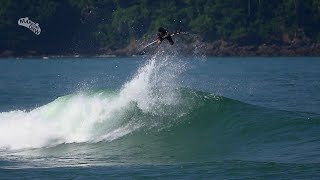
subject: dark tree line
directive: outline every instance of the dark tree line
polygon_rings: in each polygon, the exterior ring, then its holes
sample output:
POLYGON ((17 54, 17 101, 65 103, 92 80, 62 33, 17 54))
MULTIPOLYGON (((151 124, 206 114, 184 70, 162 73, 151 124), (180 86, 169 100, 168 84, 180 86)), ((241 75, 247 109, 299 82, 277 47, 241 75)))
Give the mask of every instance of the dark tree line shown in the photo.
POLYGON ((199 35, 205 41, 210 42, 221 39, 242 44, 281 43, 287 43, 296 39, 316 42, 320 41, 320 0, 164 0, 160 1, 148 0, 67 0, 63 1, 49 0, 1 0, 0 13, 0 51, 11 50, 23 53, 32 50, 50 53, 69 53, 74 51, 93 52, 101 48, 117 49, 125 47, 132 41, 146 37, 156 31, 160 25, 172 30, 181 28, 199 35), (42 31, 38 37, 30 31, 17 25, 17 20, 22 17, 28 17, 35 22, 39 23, 42 31))

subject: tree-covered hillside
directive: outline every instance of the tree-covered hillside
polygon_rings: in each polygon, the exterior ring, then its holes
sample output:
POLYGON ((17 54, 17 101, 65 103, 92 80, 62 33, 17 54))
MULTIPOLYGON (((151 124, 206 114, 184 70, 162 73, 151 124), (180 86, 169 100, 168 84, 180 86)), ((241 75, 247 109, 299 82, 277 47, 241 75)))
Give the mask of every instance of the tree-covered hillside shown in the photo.
POLYGON ((7 50, 23 53, 33 50, 38 52, 55 53, 69 53, 75 51, 80 51, 85 53, 94 52, 102 48, 112 50, 125 47, 133 40, 141 39, 149 35, 154 34, 160 25, 172 30, 180 28, 199 35, 203 41, 210 42, 221 39, 227 41, 234 42, 240 45, 251 45, 267 43, 281 44, 290 42, 296 39, 303 41, 320 41, 320 0, 164 0, 160 1, 148 0, 67 0, 63 1, 49 0, 1 0, 0 13, 0 52, 7 50), (17 20, 22 17, 26 17, 39 24, 42 30, 41 34, 37 36, 27 29, 17 25, 17 20))

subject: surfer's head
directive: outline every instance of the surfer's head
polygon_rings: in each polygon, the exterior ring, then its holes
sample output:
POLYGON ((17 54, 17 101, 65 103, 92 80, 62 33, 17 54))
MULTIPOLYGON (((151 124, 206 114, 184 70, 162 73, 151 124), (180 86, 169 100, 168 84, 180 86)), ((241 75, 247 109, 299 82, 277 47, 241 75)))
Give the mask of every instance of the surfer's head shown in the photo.
POLYGON ((161 40, 162 42, 162 36, 163 38, 166 34, 167 36, 167 30, 162 27, 161 26, 158 30, 158 36, 161 40))
POLYGON ((158 32, 164 33, 168 32, 167 31, 165 28, 161 27, 159 27, 158 32))

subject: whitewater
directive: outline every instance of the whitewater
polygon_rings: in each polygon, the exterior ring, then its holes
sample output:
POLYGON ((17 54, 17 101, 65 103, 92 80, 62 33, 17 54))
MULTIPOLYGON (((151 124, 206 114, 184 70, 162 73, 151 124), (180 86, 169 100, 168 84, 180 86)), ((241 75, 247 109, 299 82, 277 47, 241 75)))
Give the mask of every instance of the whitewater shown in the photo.
POLYGON ((29 111, 17 110, 16 111, 4 112, 0 113, 0 149, 10 149, 37 148, 53 146, 65 143, 79 143, 88 142, 111 141, 126 135, 148 124, 150 126, 156 126, 157 122, 148 123, 144 122, 139 122, 139 119, 130 119, 126 113, 131 105, 136 105, 139 109, 145 113, 151 113, 157 115, 167 113, 162 111, 160 107, 164 105, 173 105, 180 102, 179 97, 176 91, 179 76, 185 69, 185 65, 178 59, 174 56, 170 55, 164 56, 164 51, 159 51, 156 55, 150 58, 137 72, 132 79, 125 83, 119 91, 97 92, 81 92, 60 97, 50 103, 29 111))

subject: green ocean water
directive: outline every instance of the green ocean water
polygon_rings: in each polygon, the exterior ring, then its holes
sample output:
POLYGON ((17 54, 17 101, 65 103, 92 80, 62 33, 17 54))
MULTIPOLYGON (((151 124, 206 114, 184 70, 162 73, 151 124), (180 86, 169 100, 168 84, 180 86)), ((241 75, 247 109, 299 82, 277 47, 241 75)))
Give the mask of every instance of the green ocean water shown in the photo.
POLYGON ((319 58, 215 58, 181 57, 159 53, 152 57, 79 59, 75 58, 58 58, 44 61, 40 59, 9 59, 0 61, 0 146, 0 178, 5 179, 18 178, 37 179, 102 179, 119 178, 123 179, 166 178, 197 179, 201 178, 220 179, 318 179, 320 175, 320 135, 320 93, 320 74, 318 70, 320 63, 319 58))

